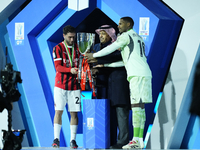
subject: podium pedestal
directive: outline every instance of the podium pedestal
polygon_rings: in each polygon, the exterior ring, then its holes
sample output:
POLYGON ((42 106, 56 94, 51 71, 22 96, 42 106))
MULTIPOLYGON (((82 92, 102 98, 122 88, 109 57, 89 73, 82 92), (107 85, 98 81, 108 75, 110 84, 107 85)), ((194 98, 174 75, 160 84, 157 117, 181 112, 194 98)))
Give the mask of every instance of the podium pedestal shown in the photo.
POLYGON ((105 99, 83 99, 83 146, 84 148, 93 149, 105 149, 110 147, 110 104, 109 100, 105 99))

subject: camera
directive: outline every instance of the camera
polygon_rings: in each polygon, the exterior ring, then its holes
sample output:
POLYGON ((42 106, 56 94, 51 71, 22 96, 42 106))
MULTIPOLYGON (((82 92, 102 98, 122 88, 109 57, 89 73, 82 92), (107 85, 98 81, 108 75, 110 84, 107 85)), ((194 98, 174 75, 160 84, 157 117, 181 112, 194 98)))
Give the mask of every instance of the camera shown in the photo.
POLYGON ((17 83, 22 83, 21 74, 20 72, 16 71, 13 70, 13 65, 10 63, 6 64, 6 65, 4 70, 1 70, 1 83, 2 91, 0 93, 0 111, 1 113, 4 109, 5 107, 8 110, 12 110, 12 106, 11 103, 19 100, 19 99, 21 95, 16 87, 17 83))
POLYGON ((11 113, 12 107, 12 102, 18 101, 21 95, 16 87, 17 83, 22 83, 21 75, 20 72, 16 71, 13 70, 13 66, 11 63, 7 63, 4 70, 1 70, 1 76, 0 80, 1 85, 0 98, 0 112, 1 112, 6 108, 8 111, 8 131, 2 130, 3 132, 3 142, 4 146, 3 150, 20 150, 22 146, 21 147, 21 143, 23 139, 23 135, 25 132, 25 130, 15 131, 13 131, 11 130, 12 126, 12 117, 11 113))

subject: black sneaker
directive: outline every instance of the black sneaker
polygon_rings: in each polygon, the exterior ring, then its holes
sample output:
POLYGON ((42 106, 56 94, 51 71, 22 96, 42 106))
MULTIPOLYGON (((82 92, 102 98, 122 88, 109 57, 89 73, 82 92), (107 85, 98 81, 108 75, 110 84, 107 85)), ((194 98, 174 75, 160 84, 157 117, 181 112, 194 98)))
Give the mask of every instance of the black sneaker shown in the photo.
POLYGON ((70 148, 73 149, 77 149, 78 147, 78 145, 77 145, 75 140, 72 140, 70 143, 70 148))
POLYGON ((57 137, 56 139, 54 139, 52 146, 54 148, 59 148, 60 146, 60 142, 57 137))
POLYGON ((112 146, 111 145, 109 149, 122 149, 122 146, 124 145, 120 144, 116 144, 112 146))

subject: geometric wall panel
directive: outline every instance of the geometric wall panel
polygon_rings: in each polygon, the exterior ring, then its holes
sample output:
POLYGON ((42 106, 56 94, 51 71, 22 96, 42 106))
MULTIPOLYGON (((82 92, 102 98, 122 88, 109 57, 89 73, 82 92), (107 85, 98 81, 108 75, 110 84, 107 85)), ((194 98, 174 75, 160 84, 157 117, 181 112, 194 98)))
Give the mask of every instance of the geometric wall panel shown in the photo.
POLYGON ((199 118, 200 117, 195 114, 191 114, 189 110, 190 110, 191 103, 193 99, 193 86, 195 79, 197 64, 199 63, 200 57, 200 44, 197 51, 194 60, 189 77, 188 78, 187 84, 182 101, 179 109, 179 113, 177 115, 176 119, 176 123, 174 126, 173 132, 172 132, 170 140, 168 146, 168 148, 172 149, 176 148, 187 149, 199 149, 200 147, 199 141, 200 137, 199 118))

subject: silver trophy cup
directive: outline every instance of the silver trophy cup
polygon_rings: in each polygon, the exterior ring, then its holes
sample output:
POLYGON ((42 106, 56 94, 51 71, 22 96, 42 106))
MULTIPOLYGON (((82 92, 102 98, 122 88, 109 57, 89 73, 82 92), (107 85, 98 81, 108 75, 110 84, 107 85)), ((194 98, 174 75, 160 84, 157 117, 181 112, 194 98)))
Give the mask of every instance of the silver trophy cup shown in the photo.
POLYGON ((79 48, 79 50, 82 55, 80 57, 79 64, 78 77, 78 81, 80 84, 81 75, 82 61, 84 57, 83 56, 89 49, 90 51, 91 46, 95 45, 94 44, 95 38, 95 34, 91 33, 87 33, 82 32, 78 33, 77 34, 77 44, 79 48))
POLYGON ((84 55, 90 48, 94 43, 95 38, 95 34, 91 33, 86 33, 80 32, 82 33, 77 33, 77 42, 79 49, 80 53, 84 55))

